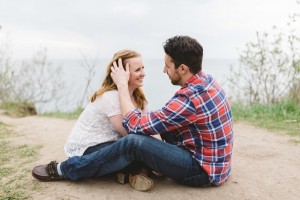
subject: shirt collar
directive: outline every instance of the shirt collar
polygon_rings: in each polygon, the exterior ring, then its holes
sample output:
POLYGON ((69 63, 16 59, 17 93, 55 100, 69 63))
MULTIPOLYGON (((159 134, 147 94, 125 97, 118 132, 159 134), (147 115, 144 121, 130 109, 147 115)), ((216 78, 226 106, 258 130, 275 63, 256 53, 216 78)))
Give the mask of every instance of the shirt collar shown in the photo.
POLYGON ((192 85, 197 79, 199 82, 199 79, 201 84, 203 81, 202 79, 205 79, 207 77, 206 73, 201 70, 196 74, 191 76, 187 81, 182 88, 188 87, 191 83, 192 85))

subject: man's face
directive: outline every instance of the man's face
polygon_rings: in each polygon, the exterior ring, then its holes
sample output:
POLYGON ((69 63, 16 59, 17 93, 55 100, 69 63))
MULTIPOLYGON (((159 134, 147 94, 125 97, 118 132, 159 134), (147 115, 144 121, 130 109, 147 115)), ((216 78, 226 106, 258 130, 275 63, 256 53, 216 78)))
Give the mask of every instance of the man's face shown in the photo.
POLYGON ((172 58, 169 55, 165 54, 165 65, 163 71, 165 74, 166 72, 169 77, 169 80, 170 78, 172 84, 175 85, 180 85, 181 83, 181 78, 180 74, 179 74, 177 69, 175 69, 175 65, 172 58))

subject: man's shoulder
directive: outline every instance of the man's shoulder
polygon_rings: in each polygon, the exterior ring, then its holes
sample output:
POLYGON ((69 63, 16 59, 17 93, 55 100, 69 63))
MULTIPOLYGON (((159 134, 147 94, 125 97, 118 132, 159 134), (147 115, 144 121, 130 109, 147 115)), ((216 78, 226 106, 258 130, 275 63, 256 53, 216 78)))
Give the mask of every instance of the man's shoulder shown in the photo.
POLYGON ((203 84, 199 83, 200 84, 190 84, 186 87, 180 89, 177 93, 179 95, 184 95, 188 97, 195 95, 198 95, 206 91, 207 89, 203 84))

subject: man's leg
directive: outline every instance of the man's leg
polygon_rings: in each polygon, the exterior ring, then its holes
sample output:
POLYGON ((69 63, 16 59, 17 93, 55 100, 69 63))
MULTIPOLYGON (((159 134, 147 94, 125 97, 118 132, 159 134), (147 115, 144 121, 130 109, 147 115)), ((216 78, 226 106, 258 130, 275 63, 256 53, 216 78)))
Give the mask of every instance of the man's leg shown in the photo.
POLYGON ((209 184, 207 175, 192 157, 189 152, 178 147, 164 142, 151 137, 131 134, 120 139, 115 143, 88 155, 80 157, 73 157, 61 163, 61 170, 64 177, 73 180, 86 177, 100 176, 121 170, 122 169, 134 161, 141 161, 143 162, 155 171, 159 172, 168 177, 192 186, 205 185, 209 184))

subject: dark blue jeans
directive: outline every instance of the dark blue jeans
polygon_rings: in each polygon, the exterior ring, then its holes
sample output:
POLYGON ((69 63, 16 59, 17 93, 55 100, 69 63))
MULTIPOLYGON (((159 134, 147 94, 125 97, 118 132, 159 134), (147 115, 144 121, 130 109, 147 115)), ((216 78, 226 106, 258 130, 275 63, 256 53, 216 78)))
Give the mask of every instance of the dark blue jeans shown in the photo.
POLYGON ((156 138, 140 135, 130 134, 113 143, 92 153, 80 157, 76 156, 69 159, 61 163, 61 170, 65 178, 73 180, 90 177, 97 177, 119 171, 121 170, 135 161, 139 161, 144 163, 156 172, 159 172, 172 179, 183 183, 190 186, 204 186, 209 185, 209 179, 207 174, 191 155, 189 152, 174 145, 158 140, 156 138))
POLYGON ((85 150, 84 154, 82 155, 84 156, 90 154, 99 150, 110 145, 114 143, 116 141, 112 141, 103 143, 93 146, 92 146, 85 150))
MULTIPOLYGON (((135 161, 130 164, 123 169, 117 172, 121 172, 124 173, 128 175, 130 173, 134 173, 140 171, 142 169, 149 169, 147 170, 152 171, 152 169, 150 168, 142 162, 137 161, 135 161)), ((87 155, 100 150, 101 149, 110 145, 114 143, 116 141, 111 141, 103 143, 93 146, 89 147, 84 153, 83 156, 87 155)))

